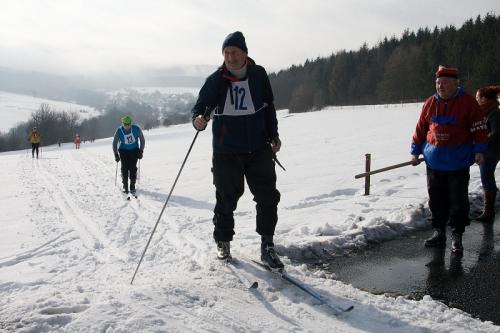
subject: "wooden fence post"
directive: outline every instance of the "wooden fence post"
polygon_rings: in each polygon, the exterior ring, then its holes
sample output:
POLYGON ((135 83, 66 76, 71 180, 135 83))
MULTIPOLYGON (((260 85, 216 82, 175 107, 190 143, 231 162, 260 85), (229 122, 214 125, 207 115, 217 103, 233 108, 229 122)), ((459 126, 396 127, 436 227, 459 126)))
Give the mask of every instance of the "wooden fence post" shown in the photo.
POLYGON ((370 189, 370 175, 369 173, 371 169, 371 154, 367 153, 369 154, 365 154, 365 172, 368 173, 366 177, 365 178, 365 194, 363 195, 369 195, 370 189))

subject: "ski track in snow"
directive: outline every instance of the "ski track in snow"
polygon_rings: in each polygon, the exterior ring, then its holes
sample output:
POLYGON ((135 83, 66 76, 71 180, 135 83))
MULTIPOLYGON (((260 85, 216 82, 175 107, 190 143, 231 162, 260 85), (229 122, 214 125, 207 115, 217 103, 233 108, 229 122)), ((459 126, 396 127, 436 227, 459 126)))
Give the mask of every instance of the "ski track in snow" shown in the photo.
MULTIPOLYGON (((333 213, 348 200, 353 200, 362 210, 340 216, 344 224, 326 224, 317 230, 308 230, 306 225, 299 227, 307 246, 289 244, 284 241, 276 247, 284 256, 290 275, 299 279, 323 296, 344 307, 354 304, 355 310, 338 317, 333 316, 326 307, 268 272, 263 271, 248 262, 249 253, 254 253, 258 239, 253 230, 254 211, 242 204, 235 215, 241 220, 238 241, 233 253, 241 262, 243 273, 259 281, 259 289, 247 290, 225 266, 216 260, 210 218, 193 216, 192 209, 208 209, 209 204, 173 195, 165 211, 132 286, 130 280, 166 198, 166 190, 146 175, 142 174, 138 188, 139 198, 125 201, 120 191, 120 169, 116 186, 114 182, 116 164, 99 149, 44 151, 39 161, 26 154, 15 155, 12 160, 19 175, 24 194, 31 199, 29 205, 31 221, 37 233, 22 251, 0 258, 0 273, 8 275, 0 280, 0 331, 13 332, 180 332, 366 332, 448 332, 450 324, 459 331, 495 332, 495 327, 473 320, 459 310, 451 309, 427 297, 420 302, 405 299, 371 295, 329 278, 322 272, 311 272, 304 266, 292 266, 289 258, 308 251, 335 251, 360 246, 371 238, 381 240, 420 225, 424 214, 422 205, 417 203, 404 210, 384 204, 384 196, 398 195, 405 192, 390 186, 392 177, 383 178, 377 183, 378 191, 370 197, 355 199, 360 190, 345 186, 331 192, 325 191, 300 197, 283 205, 280 218, 286 220, 308 215, 313 210, 330 209, 333 213), (312 241, 306 237, 309 233, 322 236, 325 241, 312 241), (392 221, 415 219, 410 227, 392 221), (436 313, 447 320, 435 322, 436 313), (26 272, 14 280, 14 272, 26 272), (418 325, 414 320, 416 312, 419 318, 418 325)), ((277 231, 283 238, 295 232, 295 226, 284 226, 277 231)), ((191 137, 192 129, 187 126, 185 131, 191 137)))
MULTIPOLYGON (((45 207, 35 204, 33 208, 42 212, 55 210, 51 214, 58 220, 37 221, 41 230, 51 224, 59 224, 58 229, 65 230, 58 236, 39 247, 0 261, 0 267, 18 264, 25 260, 34 258, 38 255, 49 255, 47 247, 59 250, 63 242, 73 248, 77 242, 78 256, 67 248, 60 251, 65 254, 55 266, 63 267, 57 272, 53 269, 49 281, 58 280, 60 290, 75 289, 70 286, 76 284, 76 292, 86 296, 82 298, 81 304, 69 304, 59 292, 52 297, 44 296, 37 300, 32 318, 15 318, 14 322, 21 322, 20 327, 28 324, 42 331, 49 326, 70 328, 70 322, 80 323, 83 312, 89 311, 91 304, 106 303, 123 293, 118 286, 127 283, 139 258, 148 235, 161 208, 156 201, 150 202, 142 194, 139 200, 123 201, 118 188, 111 179, 103 179, 102 173, 96 170, 111 167, 93 155, 80 151, 67 153, 64 161, 42 157, 27 164, 21 162, 25 168, 24 187, 33 188, 32 196, 48 195, 53 207, 45 207), (124 279, 109 290, 101 291, 84 282, 85 278, 102 275, 90 283, 103 287, 108 279, 115 279, 114 270, 120 270, 124 279), (70 278, 72 261, 78 257, 89 261, 90 272, 76 271, 70 278), (110 211, 120 212, 109 222, 110 211), (90 195, 81 193, 95 193, 90 195)), ((198 271, 208 264, 212 276, 218 270, 207 256, 210 249, 191 235, 191 229, 201 226, 190 222, 181 206, 174 204, 168 207, 168 219, 164 214, 136 280, 138 286, 144 281, 148 264, 154 260, 156 265, 164 265, 164 271, 182 273, 188 265, 188 271, 198 271)), ((157 308, 150 306, 153 297, 136 291, 121 296, 130 301, 121 300, 113 302, 113 306, 131 307, 130 313, 147 311, 154 313, 146 315, 163 319, 156 319, 159 326, 173 320, 180 321, 176 326, 181 332, 183 327, 193 332, 193 327, 209 325, 201 331, 224 331, 245 330, 246 326, 234 323, 227 324, 225 329, 223 323, 231 323, 230 318, 221 312, 217 315, 208 310, 209 316, 199 316, 183 308, 185 300, 163 304, 160 298, 155 298, 158 302, 157 308), (172 307, 179 309, 174 314, 170 313, 172 307), (137 304, 137 310, 130 304, 137 304), (200 323, 192 326, 192 321, 200 323)), ((191 298, 194 303, 204 303, 196 293, 188 292, 191 287, 185 290, 174 288, 177 298, 191 298)), ((212 308, 215 301, 199 306, 212 308)), ((232 287, 240 288, 238 282, 233 278, 232 287)), ((165 299, 173 298, 166 289, 165 299)), ((18 289, 30 288, 28 284, 18 289)), ((209 227, 202 233, 209 234, 209 227)), ((165 281, 160 277, 159 282, 165 281)))

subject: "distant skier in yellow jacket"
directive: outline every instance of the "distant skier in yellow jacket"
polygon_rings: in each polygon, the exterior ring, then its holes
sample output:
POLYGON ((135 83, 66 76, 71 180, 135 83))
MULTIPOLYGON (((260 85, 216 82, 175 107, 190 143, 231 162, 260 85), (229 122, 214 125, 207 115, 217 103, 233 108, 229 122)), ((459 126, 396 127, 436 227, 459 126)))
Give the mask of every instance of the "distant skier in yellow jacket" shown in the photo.
POLYGON ((41 136, 38 130, 37 131, 37 127, 33 127, 33 128, 29 135, 28 141, 30 141, 32 146, 32 158, 34 158, 35 156, 35 150, 36 152, 36 158, 38 159, 39 153, 39 147, 41 140, 41 136))

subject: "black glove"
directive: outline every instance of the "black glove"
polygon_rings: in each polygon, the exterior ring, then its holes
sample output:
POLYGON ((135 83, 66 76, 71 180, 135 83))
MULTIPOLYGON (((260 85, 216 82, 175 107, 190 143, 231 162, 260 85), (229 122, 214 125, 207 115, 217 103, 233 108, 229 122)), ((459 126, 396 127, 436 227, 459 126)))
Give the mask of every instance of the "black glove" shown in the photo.
POLYGON ((138 159, 142 159, 143 157, 143 152, 139 150, 137 153, 137 157, 138 159))
POLYGON ((115 154, 115 161, 118 162, 120 161, 120 156, 117 154, 115 154))

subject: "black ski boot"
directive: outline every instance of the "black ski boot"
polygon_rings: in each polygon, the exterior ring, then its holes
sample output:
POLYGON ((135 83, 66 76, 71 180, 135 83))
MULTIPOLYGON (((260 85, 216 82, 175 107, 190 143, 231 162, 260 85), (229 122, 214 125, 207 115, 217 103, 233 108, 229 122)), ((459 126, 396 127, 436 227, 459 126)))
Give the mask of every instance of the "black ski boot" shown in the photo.
POLYGON ((232 258, 230 252, 230 242, 228 241, 217 241, 217 258, 220 260, 229 260, 232 258))
POLYGON ((441 248, 445 248, 446 246, 446 233, 444 229, 433 229, 435 230, 432 236, 429 238, 425 240, 424 245, 427 247, 441 248))
POLYGON ((452 233, 451 252, 459 255, 463 254, 462 234, 454 233, 452 233))
POLYGON ((128 194, 129 192, 128 183, 124 182, 123 185, 123 193, 128 194))
POLYGON ((267 266, 268 266, 271 271, 283 271, 284 266, 280 259, 275 251, 274 244, 272 240, 272 236, 262 236, 261 251, 261 261, 267 266))
POLYGON ((134 195, 136 194, 135 181, 131 181, 130 188, 130 193, 134 195))

